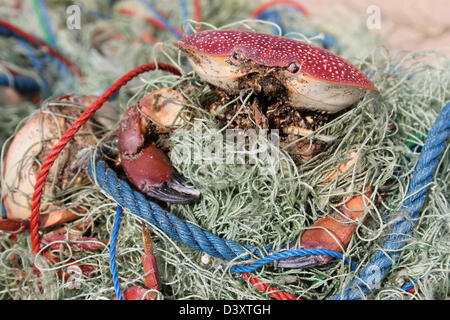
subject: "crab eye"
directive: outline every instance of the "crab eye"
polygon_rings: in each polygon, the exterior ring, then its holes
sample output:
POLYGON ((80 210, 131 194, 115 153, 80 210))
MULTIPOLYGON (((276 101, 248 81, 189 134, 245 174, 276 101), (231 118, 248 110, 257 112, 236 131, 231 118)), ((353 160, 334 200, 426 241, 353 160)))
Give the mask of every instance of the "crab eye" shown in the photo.
POLYGON ((245 60, 245 56, 243 54, 240 50, 235 50, 237 51, 234 51, 231 55, 232 60, 237 61, 235 62, 240 62, 245 60))
POLYGON ((292 63, 287 67, 287 71, 288 71, 293 74, 295 74, 300 71, 300 67, 299 67, 296 62, 295 64, 294 62, 292 63))

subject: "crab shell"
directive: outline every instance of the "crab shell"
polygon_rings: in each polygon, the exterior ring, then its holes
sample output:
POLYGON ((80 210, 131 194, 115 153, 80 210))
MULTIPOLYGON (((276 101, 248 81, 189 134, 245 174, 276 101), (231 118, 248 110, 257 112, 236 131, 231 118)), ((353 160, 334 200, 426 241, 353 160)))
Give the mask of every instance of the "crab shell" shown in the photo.
POLYGON ((193 34, 185 37, 175 43, 186 54, 195 71, 202 79, 211 84, 232 93, 238 92, 240 88, 238 79, 250 73, 259 72, 271 73, 284 85, 287 90, 290 102, 296 107, 333 113, 341 110, 356 102, 368 91, 378 92, 373 83, 357 68, 345 60, 326 50, 295 40, 279 36, 248 31, 230 30, 210 30, 193 34), (240 57, 241 63, 233 58, 236 53, 240 57), (291 73, 290 67, 296 71, 291 73))

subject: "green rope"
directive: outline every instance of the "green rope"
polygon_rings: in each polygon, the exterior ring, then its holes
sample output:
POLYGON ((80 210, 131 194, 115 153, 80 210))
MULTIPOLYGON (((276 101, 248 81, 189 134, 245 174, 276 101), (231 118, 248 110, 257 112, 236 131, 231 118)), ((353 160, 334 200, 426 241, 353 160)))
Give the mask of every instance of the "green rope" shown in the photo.
POLYGON ((33 8, 39 23, 41 29, 44 35, 44 39, 47 44, 54 47, 54 43, 46 24, 43 15, 41 11, 37 0, 32 0, 32 2, 33 8))

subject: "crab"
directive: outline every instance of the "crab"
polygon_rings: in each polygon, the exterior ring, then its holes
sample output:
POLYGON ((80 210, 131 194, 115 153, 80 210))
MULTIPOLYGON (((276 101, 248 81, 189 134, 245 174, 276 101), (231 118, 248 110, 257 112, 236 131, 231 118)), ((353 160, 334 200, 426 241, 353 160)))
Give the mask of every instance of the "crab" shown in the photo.
MULTIPOLYGON (((365 74, 346 60, 326 50, 292 39, 268 34, 239 30, 209 30, 186 36, 174 43, 187 57, 194 70, 200 78, 211 86, 216 96, 215 102, 205 107, 225 121, 237 111, 236 105, 230 104, 218 114, 218 106, 223 106, 243 89, 252 89, 255 97, 251 103, 256 125, 264 129, 281 129, 281 146, 286 145, 302 136, 306 136, 341 112, 353 105, 367 94, 379 94, 378 90, 365 74)), ((119 150, 124 168, 130 181, 146 194, 161 200, 179 203, 187 203, 197 200, 201 194, 195 189, 185 186, 185 180, 173 168, 164 152, 157 148, 151 122, 147 117, 161 124, 161 116, 155 114, 155 110, 161 112, 169 105, 170 95, 177 96, 166 114, 166 124, 175 121, 173 108, 179 111, 184 103, 181 95, 170 89, 163 89, 164 101, 156 102, 158 93, 152 93, 142 100, 139 107, 131 107, 126 113, 122 121, 119 136, 119 150), (172 106, 175 101, 178 107, 172 106)), ((322 248, 339 251, 347 245, 356 229, 357 222, 364 217, 364 213, 371 191, 368 186, 358 195, 346 200, 340 209, 343 214, 336 212, 317 221, 312 229, 305 232, 300 239, 300 246, 304 248, 322 248)), ((282 259, 276 263, 281 267, 315 266, 327 263, 331 258, 322 256, 282 259)), ((323 143, 318 142, 310 146, 303 142, 294 145, 298 161, 307 161, 323 149, 323 143)), ((228 128, 249 128, 248 115, 237 115, 228 128)), ((353 158, 338 168, 338 172, 346 172, 355 164, 353 158)))

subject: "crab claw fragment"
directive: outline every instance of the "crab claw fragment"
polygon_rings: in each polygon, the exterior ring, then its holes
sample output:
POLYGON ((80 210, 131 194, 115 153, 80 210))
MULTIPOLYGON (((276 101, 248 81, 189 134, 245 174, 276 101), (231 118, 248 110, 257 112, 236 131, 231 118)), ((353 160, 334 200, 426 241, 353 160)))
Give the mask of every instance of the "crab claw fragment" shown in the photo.
MULTIPOLYGON (((340 208, 341 213, 334 211, 328 216, 318 220, 313 224, 312 228, 305 232, 302 236, 300 242, 301 248, 310 249, 315 249, 319 248, 341 252, 344 247, 348 244, 357 228, 357 222, 367 208, 368 200, 372 193, 370 188, 367 188, 365 194, 355 196, 346 201, 340 208)), ((329 256, 318 255, 314 256, 294 257, 285 259, 281 259, 275 262, 276 266, 284 268, 297 268, 317 266, 326 264, 333 258, 329 256)), ((291 247, 296 247, 295 242, 291 247)))
POLYGON ((186 204, 197 200, 200 195, 199 191, 191 187, 186 186, 186 181, 172 166, 167 156, 155 143, 158 133, 167 132, 163 129, 155 129, 148 117, 160 126, 165 126, 171 124, 176 124, 175 119, 178 114, 174 109, 178 107, 178 112, 183 106, 184 98, 174 90, 161 89, 151 93, 142 99, 139 106, 132 106, 126 112, 120 125, 118 145, 122 166, 129 180, 141 191, 149 196, 166 202, 186 204))
POLYGON ((27 220, 15 219, 0 218, 0 230, 1 230, 8 233, 15 234, 21 233, 27 229, 29 225, 29 223, 27 220))
MULTIPOLYGON (((129 288, 123 292, 123 299, 126 300, 154 300, 149 294, 150 290, 136 285, 129 288)), ((117 297, 115 297, 114 300, 117 300, 117 297)))
MULTIPOLYGON (((40 167, 53 146, 59 138, 61 133, 68 129, 82 112, 80 107, 65 105, 71 103, 80 106, 89 106, 98 97, 90 96, 69 94, 55 98, 48 105, 31 117, 15 135, 4 158, 1 179, 3 203, 7 214, 6 219, 0 218, 0 229, 13 234, 23 232, 29 228, 31 200, 40 167)), ((100 113, 93 117, 93 120, 83 125, 80 133, 75 135, 73 139, 61 153, 58 159, 59 165, 52 168, 49 173, 49 182, 45 184, 43 193, 50 198, 63 191, 67 192, 69 188, 81 186, 89 182, 89 176, 85 168, 86 151, 96 144, 96 133, 105 128, 111 128, 115 122, 107 118, 115 119, 116 115, 112 105, 107 103, 100 109, 100 113)), ((39 229, 55 226, 79 218, 84 211, 76 205, 66 209, 63 200, 57 199, 43 205, 40 210, 47 212, 39 216, 39 229)))

